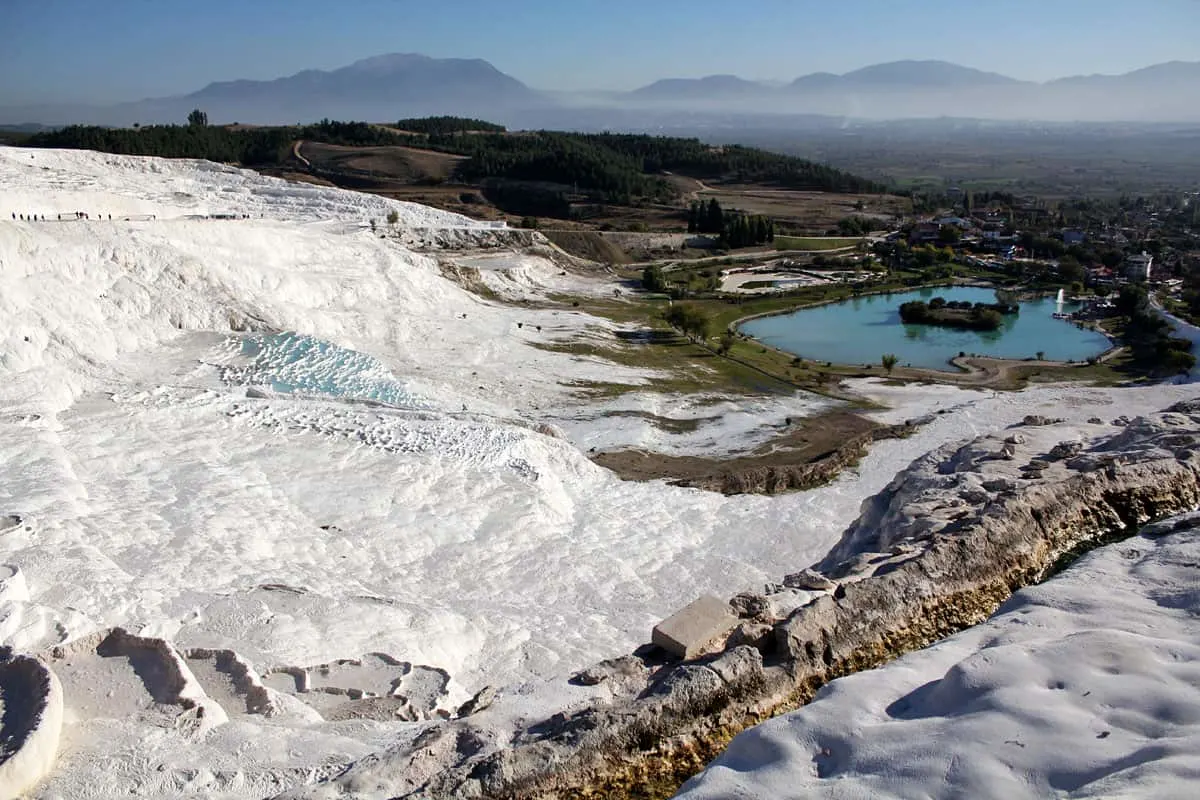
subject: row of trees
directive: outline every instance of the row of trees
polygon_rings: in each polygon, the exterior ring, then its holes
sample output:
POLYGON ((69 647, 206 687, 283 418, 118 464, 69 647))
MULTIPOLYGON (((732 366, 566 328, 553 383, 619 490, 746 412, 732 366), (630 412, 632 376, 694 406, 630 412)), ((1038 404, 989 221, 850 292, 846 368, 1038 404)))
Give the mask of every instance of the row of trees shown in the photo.
POLYGON ((160 125, 131 128, 108 128, 96 126, 72 126, 36 134, 27 141, 28 146, 86 149, 119 154, 204 159, 221 162, 257 165, 277 163, 288 157, 292 141, 303 139, 346 146, 369 146, 411 144, 413 140, 367 123, 325 120, 311 125, 286 127, 232 128, 207 125, 207 114, 197 109, 190 114, 188 125, 160 125))
POLYGON ((727 220, 724 231, 719 239, 719 245, 732 249, 755 246, 775 241, 774 222, 763 215, 744 215, 738 214, 727 220))
POLYGON ((1173 337, 1170 324, 1151 306, 1146 288, 1139 285, 1126 285, 1121 288, 1115 305, 1118 313, 1127 318, 1123 339, 1130 347, 1135 359, 1159 372, 1168 374, 1185 373, 1196 365, 1196 357, 1190 352, 1191 342, 1186 339, 1173 337))
POLYGON ((754 246, 774 241, 775 233, 774 221, 762 215, 747 215, 736 213, 725 213, 716 197, 706 201, 694 201, 689 205, 688 220, 688 233, 718 234, 720 245, 729 248, 736 248, 754 246))
POLYGON ((674 328, 695 341, 703 341, 711 335, 712 320, 701 309, 694 305, 674 303, 664 313, 664 319, 674 328))
POLYGON ((1001 290, 997 291, 998 301, 992 304, 977 302, 947 300, 941 296, 934 297, 930 300, 928 306, 931 311, 948 310, 956 310, 963 311, 981 308, 993 310, 1000 314, 1009 315, 1019 314, 1020 309, 1019 302, 1013 299, 1015 293, 1001 290), (1002 294, 1008 297, 1001 300, 1002 294))
POLYGON ((646 291, 662 293, 668 291, 669 287, 663 268, 660 265, 654 264, 646 267, 643 271, 642 286, 646 291))
MULTIPOLYGON (((703 344, 712 334, 712 320, 706 313, 697 306, 686 304, 673 304, 664 313, 664 319, 673 327, 694 341, 703 344)), ((726 356, 730 353, 736 338, 732 330, 727 330, 722 333, 716 349, 719 355, 726 356)))
POLYGON ((231 130, 199 124, 191 124, 184 126, 150 126, 133 129, 116 129, 93 126, 69 126, 56 131, 37 133, 26 144, 36 147, 86 149, 118 154, 200 159, 257 165, 277 162, 286 155, 294 135, 284 129, 264 129, 231 130))
POLYGON ((1185 305, 1187 314, 1194 319, 1200 318, 1200 267, 1195 267, 1184 272, 1184 289, 1181 298, 1185 305))
POLYGON ((867 218, 856 216, 849 216, 838 221, 837 228, 839 234, 846 237, 865 236, 871 232, 871 226, 870 222, 867 218))
POLYGON ((416 133, 434 137, 443 137, 472 132, 485 132, 502 133, 507 130, 504 126, 478 119, 466 118, 451 116, 436 116, 432 117, 402 119, 396 122, 396 128, 402 131, 416 133))
POLYGON ((902 304, 899 309, 900 319, 907 324, 926 324, 965 329, 989 331, 998 329, 1004 320, 999 306, 980 303, 973 304, 961 301, 948 301, 940 297, 934 297, 929 304, 922 301, 911 301, 902 304))
POLYGON ((687 233, 721 234, 725 230, 725 216, 722 208, 716 198, 712 198, 708 202, 700 201, 694 201, 689 204, 687 233))

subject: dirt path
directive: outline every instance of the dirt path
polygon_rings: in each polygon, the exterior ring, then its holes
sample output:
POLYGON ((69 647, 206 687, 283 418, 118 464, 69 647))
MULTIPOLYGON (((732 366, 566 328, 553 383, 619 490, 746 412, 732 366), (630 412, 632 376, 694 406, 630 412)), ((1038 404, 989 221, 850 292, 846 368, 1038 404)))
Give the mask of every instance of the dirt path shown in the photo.
POLYGON ((891 426, 881 425, 852 412, 837 411, 808 418, 799 419, 777 437, 750 452, 715 457, 675 456, 639 450, 621 450, 596 454, 592 460, 627 480, 648 480, 665 479, 674 484, 730 494, 752 493, 769 494, 806 489, 828 482, 863 457, 872 443, 880 439, 907 436, 915 429, 907 425, 891 426))
MULTIPOLYGON (((998 388, 1010 385, 1020 380, 1019 371, 1032 367, 1068 369, 1079 365, 1063 361, 1006 359, 975 356, 953 357, 949 363, 963 371, 955 373, 922 368, 896 367, 888 377, 898 380, 923 380, 961 385, 998 388)), ((1100 363, 1107 362, 1124 351, 1122 347, 1115 345, 1096 359, 1100 363)))
POLYGON ((670 272, 670 267, 685 268, 730 262, 736 262, 762 260, 766 261, 798 257, 821 255, 835 255, 855 252, 856 247, 843 247, 826 250, 775 250, 688 259, 659 259, 622 265, 628 268, 642 268, 658 265, 670 272))
POLYGON ((303 144, 303 140, 297 140, 293 145, 292 151, 295 158, 305 165, 305 167, 311 169, 311 164, 308 159, 303 156, 301 152, 301 148, 303 144))
POLYGON ((684 191, 684 196, 686 200, 697 200, 700 194, 711 192, 713 190, 702 181, 698 179, 680 175, 665 170, 663 174, 669 177, 674 181, 676 185, 684 191))

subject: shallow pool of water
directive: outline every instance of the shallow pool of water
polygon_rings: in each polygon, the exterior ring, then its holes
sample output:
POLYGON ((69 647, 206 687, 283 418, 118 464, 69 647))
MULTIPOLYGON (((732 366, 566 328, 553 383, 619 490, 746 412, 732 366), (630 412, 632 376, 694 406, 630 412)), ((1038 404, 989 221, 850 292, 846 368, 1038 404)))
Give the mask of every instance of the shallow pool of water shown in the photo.
MULTIPOLYGON (((1019 315, 1006 315, 1002 327, 992 332, 969 331, 928 325, 902 324, 898 309, 902 303, 941 296, 948 300, 996 303, 994 290, 968 287, 947 287, 860 297, 833 304, 750 321, 741 326, 742 331, 770 345, 808 359, 847 364, 879 364, 882 354, 895 353, 900 365, 952 371, 949 360, 962 352, 984 356, 1015 359, 1034 358, 1040 351, 1045 359, 1081 361, 1104 352, 1110 346, 1107 338, 1099 333, 1077 327, 1070 322, 1052 318, 1057 306, 1052 296, 1022 303, 1019 315)), ((1069 302, 1062 307, 1066 313, 1078 309, 1069 302)))
POLYGON ((327 341, 291 332, 274 334, 255 334, 244 337, 240 343, 240 355, 248 358, 224 368, 223 377, 227 382, 248 385, 268 386, 274 391, 285 394, 323 395, 337 398, 374 401, 401 408, 426 409, 433 407, 428 401, 414 393, 406 382, 397 379, 382 363, 372 356, 342 347, 327 341))

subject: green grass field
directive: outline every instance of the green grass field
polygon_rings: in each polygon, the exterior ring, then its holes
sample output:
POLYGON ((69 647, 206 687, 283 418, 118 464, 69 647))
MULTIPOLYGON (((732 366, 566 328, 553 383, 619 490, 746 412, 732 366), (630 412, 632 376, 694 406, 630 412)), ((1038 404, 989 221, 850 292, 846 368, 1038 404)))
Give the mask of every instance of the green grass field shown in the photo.
POLYGON ((815 251, 830 250, 853 247, 863 240, 859 238, 829 237, 803 237, 775 236, 774 245, 777 250, 792 250, 815 251))

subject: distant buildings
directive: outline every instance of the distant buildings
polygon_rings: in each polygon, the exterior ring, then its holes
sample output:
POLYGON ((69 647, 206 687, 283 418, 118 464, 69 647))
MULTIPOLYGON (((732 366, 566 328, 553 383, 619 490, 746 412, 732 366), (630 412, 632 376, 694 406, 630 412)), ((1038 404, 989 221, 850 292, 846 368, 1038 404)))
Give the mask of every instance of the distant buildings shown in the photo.
MULTIPOLYGON (((942 228, 955 227, 960 233, 972 231, 975 227, 975 223, 971 220, 958 216, 948 216, 919 222, 913 226, 909 234, 909 242, 914 245, 939 242, 943 239, 942 228)), ((958 241, 957 236, 953 241, 958 241)))
POLYGON ((1123 266, 1123 274, 1126 279, 1132 282, 1145 282, 1150 280, 1151 273, 1153 262, 1153 257, 1144 251, 1140 254, 1127 257, 1123 266))
POLYGON ((1115 284, 1115 278, 1113 270, 1100 264, 1087 270, 1087 279, 1088 283, 1094 286, 1111 286, 1115 284))
POLYGON ((1086 238, 1086 234, 1082 231, 1070 229, 1063 229, 1062 234, 1064 245, 1069 246, 1085 243, 1086 238))
POLYGON ((910 234, 910 242, 913 244, 923 244, 937 241, 940 233, 940 226, 933 222, 921 222, 914 226, 910 234))

